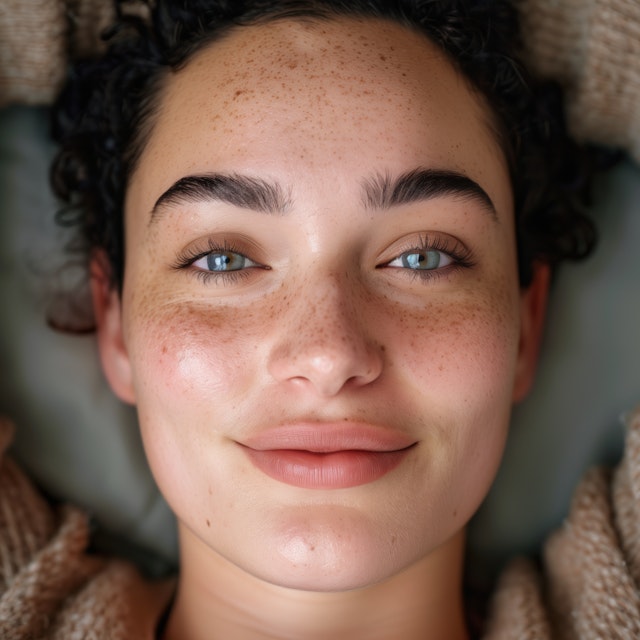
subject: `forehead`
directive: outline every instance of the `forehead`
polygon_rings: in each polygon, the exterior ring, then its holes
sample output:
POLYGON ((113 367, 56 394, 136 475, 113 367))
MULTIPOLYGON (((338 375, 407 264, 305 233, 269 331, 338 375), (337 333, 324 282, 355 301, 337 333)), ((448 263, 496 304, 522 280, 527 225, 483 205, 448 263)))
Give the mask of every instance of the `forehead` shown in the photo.
POLYGON ((434 44, 422 35, 393 22, 375 19, 359 20, 342 18, 333 20, 278 20, 248 27, 238 27, 196 54, 182 69, 170 76, 161 97, 161 106, 140 164, 168 164, 168 149, 174 164, 166 167, 166 186, 188 172, 233 171, 276 174, 286 172, 292 180, 303 169, 336 174, 335 178, 360 169, 366 157, 366 174, 403 172, 423 165, 462 171, 479 181, 492 182, 491 169, 505 164, 494 132, 490 112, 481 98, 434 44), (487 167, 487 157, 492 156, 492 167, 487 167))

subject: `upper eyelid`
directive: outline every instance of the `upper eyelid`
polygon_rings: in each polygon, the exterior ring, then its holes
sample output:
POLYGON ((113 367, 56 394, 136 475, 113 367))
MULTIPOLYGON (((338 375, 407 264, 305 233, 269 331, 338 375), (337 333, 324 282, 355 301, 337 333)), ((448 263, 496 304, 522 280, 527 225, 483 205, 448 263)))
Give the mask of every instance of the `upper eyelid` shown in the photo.
POLYGON ((395 260, 405 253, 413 251, 426 251, 433 250, 440 251, 447 254, 457 262, 463 265, 471 266, 475 264, 475 260, 473 252, 460 240, 447 234, 445 236, 435 233, 422 233, 410 237, 392 246, 388 252, 389 258, 384 260, 379 266, 383 266, 395 260))
POLYGON ((221 252, 229 252, 238 254, 248 259, 257 264, 261 263, 248 255, 249 252, 238 246, 235 246, 235 243, 228 240, 217 242, 209 237, 200 243, 195 243, 181 250, 178 254, 174 264, 175 268, 183 268, 188 266, 212 253, 221 252))

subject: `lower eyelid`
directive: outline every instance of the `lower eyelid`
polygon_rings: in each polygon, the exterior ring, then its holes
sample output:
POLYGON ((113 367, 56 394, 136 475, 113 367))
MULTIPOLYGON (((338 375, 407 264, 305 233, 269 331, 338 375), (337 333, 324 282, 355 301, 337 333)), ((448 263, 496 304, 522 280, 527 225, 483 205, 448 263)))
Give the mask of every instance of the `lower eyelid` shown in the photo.
POLYGON ((195 276, 200 279, 206 284, 214 283, 222 286, 232 284, 243 278, 248 278, 251 274, 251 270, 247 269, 224 272, 220 272, 203 270, 198 268, 191 269, 191 271, 195 276))

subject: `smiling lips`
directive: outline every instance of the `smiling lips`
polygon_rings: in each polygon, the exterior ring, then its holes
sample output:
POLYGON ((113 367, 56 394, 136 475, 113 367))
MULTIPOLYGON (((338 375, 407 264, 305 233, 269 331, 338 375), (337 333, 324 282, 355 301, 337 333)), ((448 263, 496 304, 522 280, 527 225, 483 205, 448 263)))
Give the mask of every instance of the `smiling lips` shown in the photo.
POLYGON ((394 469, 408 453, 415 443, 405 435, 369 425, 322 424, 300 424, 269 429, 248 440, 242 445, 251 462, 265 474, 277 480, 296 487, 315 489, 335 489, 352 487, 372 482, 394 469))

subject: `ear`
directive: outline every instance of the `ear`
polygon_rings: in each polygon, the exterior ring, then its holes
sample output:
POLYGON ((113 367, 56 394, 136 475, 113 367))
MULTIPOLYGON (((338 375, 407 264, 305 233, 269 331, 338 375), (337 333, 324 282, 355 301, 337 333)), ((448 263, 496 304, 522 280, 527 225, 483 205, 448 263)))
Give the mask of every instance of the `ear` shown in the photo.
POLYGON ((545 263, 535 263, 532 282, 528 288, 522 291, 520 305, 520 340, 513 395, 513 402, 519 402, 525 398, 532 386, 535 376, 545 321, 550 279, 550 266, 545 263))
POLYGON ((95 251, 91 259, 90 272, 92 299, 95 317, 98 345, 103 371, 114 393, 125 402, 133 404, 135 400, 135 394, 133 388, 131 367, 123 335, 121 298, 119 292, 113 288, 110 277, 110 267, 108 259, 103 251, 95 251))

